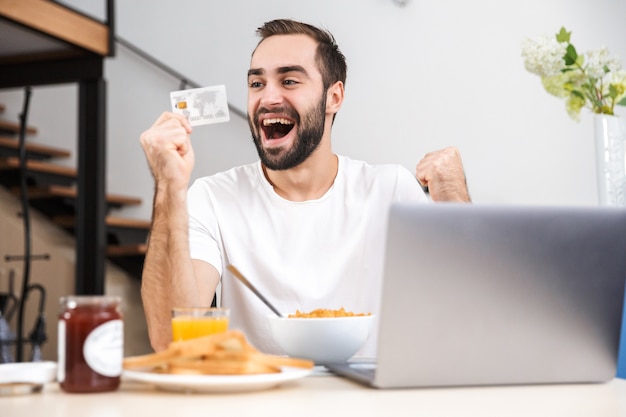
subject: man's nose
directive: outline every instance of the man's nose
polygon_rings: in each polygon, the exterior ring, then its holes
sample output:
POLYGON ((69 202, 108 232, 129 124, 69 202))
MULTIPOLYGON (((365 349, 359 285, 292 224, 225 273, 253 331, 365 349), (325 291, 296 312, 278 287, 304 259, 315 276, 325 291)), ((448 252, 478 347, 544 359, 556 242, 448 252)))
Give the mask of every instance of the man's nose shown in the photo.
POLYGON ((261 105, 267 107, 275 106, 281 104, 283 100, 282 92, 279 84, 275 83, 270 83, 268 82, 265 87, 262 91, 261 101, 261 105))

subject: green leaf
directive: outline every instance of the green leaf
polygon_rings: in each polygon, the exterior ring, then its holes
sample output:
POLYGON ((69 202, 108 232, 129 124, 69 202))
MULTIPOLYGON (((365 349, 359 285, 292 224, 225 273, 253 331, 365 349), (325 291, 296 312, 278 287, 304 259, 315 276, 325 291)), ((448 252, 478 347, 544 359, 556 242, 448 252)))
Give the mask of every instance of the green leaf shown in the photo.
POLYGON ((617 104, 622 106, 626 106, 626 98, 625 96, 622 100, 617 103, 617 104))
POLYGON ((610 84, 609 87, 609 92, 608 96, 611 98, 616 99, 619 94, 617 89, 614 84, 610 84))
POLYGON ((572 95, 576 96, 584 100, 585 98, 584 94, 577 90, 571 90, 572 95))
POLYGON ((569 44, 567 47, 565 56, 563 57, 566 64, 567 65, 571 65, 575 64, 578 57, 576 50, 573 45, 569 44))
POLYGON ((567 32, 565 28, 563 27, 562 27, 559 32, 556 36, 557 41, 561 43, 564 42, 570 43, 571 32, 567 32))

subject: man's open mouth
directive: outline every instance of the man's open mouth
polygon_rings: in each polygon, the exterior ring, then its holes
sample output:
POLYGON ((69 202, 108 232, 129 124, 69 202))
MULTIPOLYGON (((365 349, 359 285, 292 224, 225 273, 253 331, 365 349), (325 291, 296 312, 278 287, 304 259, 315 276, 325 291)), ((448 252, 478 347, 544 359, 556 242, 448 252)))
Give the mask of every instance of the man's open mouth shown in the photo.
POLYGON ((292 130, 294 126, 294 122, 290 120, 283 118, 270 118, 262 120, 262 128, 265 134, 265 136, 268 140, 279 139, 285 136, 292 130))

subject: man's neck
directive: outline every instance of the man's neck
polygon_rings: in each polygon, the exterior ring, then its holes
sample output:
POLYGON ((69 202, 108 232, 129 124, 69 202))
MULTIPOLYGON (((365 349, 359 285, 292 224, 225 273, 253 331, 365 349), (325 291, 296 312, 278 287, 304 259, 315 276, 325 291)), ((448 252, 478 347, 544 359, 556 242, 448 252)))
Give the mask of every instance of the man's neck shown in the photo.
POLYGON ((338 171, 338 158, 330 149, 326 150, 319 148, 305 161, 296 167, 282 171, 276 171, 270 170, 263 166, 263 171, 266 178, 273 187, 276 193, 287 200, 298 202, 319 199, 328 191, 333 184, 338 171))

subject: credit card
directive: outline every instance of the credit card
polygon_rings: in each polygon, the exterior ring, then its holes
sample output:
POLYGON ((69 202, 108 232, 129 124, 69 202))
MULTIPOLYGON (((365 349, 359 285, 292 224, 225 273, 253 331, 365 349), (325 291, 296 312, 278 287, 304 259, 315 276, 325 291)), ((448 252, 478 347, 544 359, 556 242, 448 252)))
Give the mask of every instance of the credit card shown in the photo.
POLYGON ((229 121, 229 111, 225 87, 224 85, 213 86, 183 90, 170 92, 170 98, 173 112, 179 114, 184 115, 189 121, 192 126, 220 123, 229 121))

